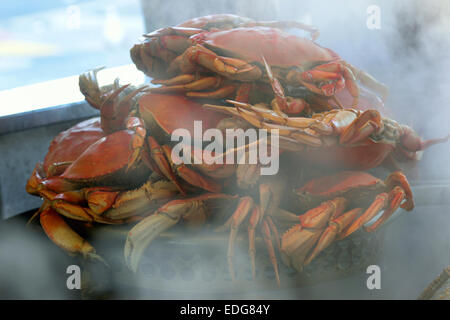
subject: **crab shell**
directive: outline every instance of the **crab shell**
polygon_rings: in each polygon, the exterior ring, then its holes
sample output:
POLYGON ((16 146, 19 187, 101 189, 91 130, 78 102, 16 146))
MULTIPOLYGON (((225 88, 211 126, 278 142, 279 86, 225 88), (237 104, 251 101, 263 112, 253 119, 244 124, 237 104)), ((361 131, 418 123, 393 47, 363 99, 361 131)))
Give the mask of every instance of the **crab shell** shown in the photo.
MULTIPOLYGON (((177 143, 172 140, 172 133, 178 129, 186 129, 190 137, 191 144, 199 142, 199 145, 204 147, 209 142, 197 141, 203 138, 203 131, 214 128, 219 129, 224 121, 228 120, 227 116, 218 112, 204 109, 201 104, 193 100, 180 95, 170 95, 151 93, 141 97, 139 101, 139 112, 147 127, 149 134, 165 147, 169 145, 177 143), (200 121, 202 128, 201 137, 194 132, 194 122, 200 121)), ((193 168, 198 171, 207 176, 205 180, 207 185, 213 189, 207 190, 217 192, 221 189, 216 180, 226 179, 234 175, 237 167, 233 164, 204 163, 206 162, 196 163, 195 161, 187 167, 193 168)), ((188 183, 193 184, 193 181, 199 178, 194 172, 189 172, 195 176, 186 177, 188 183)), ((191 145, 194 157, 198 156, 196 145, 191 145)), ((202 157, 207 156, 203 152, 202 157)), ((183 170, 186 169, 183 163, 183 170)), ((206 186, 201 183, 198 185, 206 186)))
POLYGON ((370 140, 362 145, 345 147, 347 146, 335 145, 327 147, 317 148, 308 148, 299 154, 299 157, 314 165, 318 167, 323 167, 339 169, 365 170, 377 167, 382 164, 391 152, 395 149, 393 145, 385 143, 377 143, 370 140))
POLYGON ((100 126, 100 118, 94 118, 82 122, 61 133, 52 141, 44 162, 44 172, 48 173, 50 167, 54 164, 69 162, 68 166, 56 177, 46 175, 44 183, 48 188, 56 192, 62 192, 73 188, 72 184, 76 188, 86 186, 97 186, 134 187, 142 183, 147 178, 149 170, 143 163, 126 173, 127 165, 133 151, 131 147, 134 132, 130 130, 122 130, 106 136, 100 126))
POLYGON ((251 28, 237 28, 228 30, 209 32, 205 32, 189 37, 193 42, 202 44, 213 50, 224 52, 229 56, 242 59, 248 62, 257 62, 263 65, 263 61, 262 56, 272 66, 278 66, 284 68, 303 65, 303 63, 335 60, 340 58, 337 54, 331 50, 323 47, 308 39, 292 35, 278 29, 263 27, 253 27, 251 28))
POLYGON ((253 20, 249 18, 239 16, 231 14, 213 14, 215 15, 210 15, 194 18, 190 20, 184 22, 177 25, 177 27, 182 27, 197 28, 207 30, 211 28, 218 28, 220 29, 229 27, 230 28, 235 27, 244 23, 251 23, 253 20))
POLYGON ((60 177, 71 181, 85 183, 91 185, 124 186, 137 186, 147 179, 150 172, 143 162, 140 162, 138 166, 134 169, 126 172, 129 160, 131 158, 133 151, 131 147, 134 132, 130 130, 121 130, 101 138, 87 148, 64 172, 60 177))
POLYGON ((226 117, 224 115, 210 110, 205 110, 200 103, 180 95, 171 95, 151 93, 141 97, 139 101, 139 111, 141 116, 150 132, 150 135, 154 137, 161 143, 167 143, 171 141, 171 135, 175 129, 187 129, 193 139, 194 136, 194 121, 201 121, 202 129, 205 130, 212 128, 216 128, 220 121, 226 117))
POLYGON ((48 174, 49 168, 52 164, 66 162, 73 162, 92 144, 96 141, 105 136, 104 132, 101 128, 101 121, 99 117, 81 122, 70 128, 58 134, 53 140, 50 145, 44 160, 43 167, 44 171, 48 174))
POLYGON ((343 197, 349 200, 354 204, 358 205, 369 204, 376 195, 382 192, 386 187, 385 183, 381 180, 366 172, 362 171, 342 171, 335 174, 313 179, 308 182, 303 186, 293 191, 297 196, 300 207, 307 210, 317 206, 324 201, 338 197, 343 197))

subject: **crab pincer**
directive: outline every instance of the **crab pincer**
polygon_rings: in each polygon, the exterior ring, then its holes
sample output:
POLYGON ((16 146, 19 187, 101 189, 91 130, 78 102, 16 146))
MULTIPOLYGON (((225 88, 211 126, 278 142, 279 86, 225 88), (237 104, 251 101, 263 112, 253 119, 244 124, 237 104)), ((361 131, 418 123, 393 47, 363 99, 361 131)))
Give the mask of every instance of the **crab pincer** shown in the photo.
POLYGON ((80 254, 85 258, 98 260, 107 265, 107 263, 98 255, 93 247, 84 239, 75 232, 54 209, 49 206, 44 204, 40 214, 40 223, 48 237, 56 244, 67 252, 74 254, 80 254))
MULTIPOLYGON (((414 206, 411 189, 405 176, 400 172, 394 172, 384 181, 377 178, 366 172, 348 171, 343 171, 335 174, 311 180, 296 191, 301 208, 311 208, 297 217, 299 222, 290 227, 281 237, 281 249, 283 261, 287 264, 300 271, 333 242, 347 237, 364 226, 366 231, 372 232, 376 230, 388 220, 397 209, 402 208, 408 211, 412 210, 414 206)), ((282 221, 292 223, 294 215, 280 211, 275 217, 282 221)))

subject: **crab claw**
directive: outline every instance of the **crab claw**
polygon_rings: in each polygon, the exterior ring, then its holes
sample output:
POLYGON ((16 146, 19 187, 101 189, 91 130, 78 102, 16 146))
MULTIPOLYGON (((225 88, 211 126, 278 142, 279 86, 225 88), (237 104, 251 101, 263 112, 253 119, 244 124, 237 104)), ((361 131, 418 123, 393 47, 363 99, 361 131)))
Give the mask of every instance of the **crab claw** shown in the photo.
MULTIPOLYGON (((212 193, 219 193, 223 187, 213 179, 203 175, 185 165, 182 160, 172 153, 172 148, 167 145, 163 145, 162 149, 171 166, 176 173, 178 177, 192 185, 212 193)), ((195 154, 195 150, 192 152, 195 154)))
POLYGON ((136 273, 143 253, 153 240, 161 233, 178 223, 178 222, 182 215, 177 215, 176 209, 168 207, 173 204, 171 202, 165 206, 160 211, 140 221, 136 226, 132 228, 128 234, 125 245, 124 254, 126 263, 129 269, 136 273), (167 211, 163 211, 165 207, 167 211), (174 209, 174 213, 170 211, 174 209), (171 215, 170 213, 174 214, 176 215, 171 215))
POLYGON ((124 251, 124 255, 127 266, 134 272, 136 272, 143 253, 153 240, 163 232, 177 224, 182 218, 194 224, 199 225, 204 223, 209 213, 206 205, 209 200, 224 199, 230 199, 235 197, 218 193, 211 193, 198 196, 193 198, 172 200, 160 208, 153 214, 142 220, 129 231, 126 241, 124 251))
POLYGON ((380 133, 383 129, 383 124, 381 120, 381 117, 379 112, 375 110, 366 110, 353 121, 343 132, 340 138, 340 143, 350 145, 358 143, 367 139, 370 135, 380 133))
POLYGON ((309 104, 305 100, 298 98, 286 97, 282 86, 278 80, 273 74, 271 68, 264 57, 262 56, 266 72, 272 88, 275 98, 272 102, 271 106, 278 116, 283 116, 284 113, 291 114, 298 114, 309 108, 309 104))
MULTIPOLYGON (((324 202, 319 206, 308 211, 304 214, 299 216, 300 224, 295 225, 283 234, 281 247, 282 255, 282 259, 288 266, 292 266, 299 271, 301 271, 309 256, 310 251, 313 250, 317 242, 320 238, 323 230, 328 224, 330 220, 333 220, 340 216, 344 211, 347 200, 344 198, 336 198, 332 200, 324 202)), ((322 239, 327 245, 329 241, 322 239)))
POLYGON ((43 168, 42 163, 37 163, 30 177, 27 182, 26 187, 26 191, 30 194, 35 195, 39 195, 39 189, 38 191, 39 186, 42 182, 43 178, 43 168))
POLYGON ((347 226, 358 216, 362 213, 362 208, 356 208, 343 214, 334 220, 330 221, 329 225, 322 234, 313 250, 309 255, 303 264, 305 265, 309 264, 317 255, 331 244, 342 231, 347 226))
POLYGON ((105 67, 100 67, 95 69, 94 69, 84 73, 79 76, 79 84, 80 92, 84 95, 86 100, 92 107, 100 110, 101 105, 103 100, 102 95, 103 93, 98 84, 97 73, 105 67))
POLYGON ((107 265, 107 263, 98 255, 93 247, 73 230, 56 211, 49 206, 44 204, 40 216, 40 222, 42 227, 49 238, 57 245, 69 253, 73 254, 80 253, 84 258, 88 258, 98 260, 107 265))

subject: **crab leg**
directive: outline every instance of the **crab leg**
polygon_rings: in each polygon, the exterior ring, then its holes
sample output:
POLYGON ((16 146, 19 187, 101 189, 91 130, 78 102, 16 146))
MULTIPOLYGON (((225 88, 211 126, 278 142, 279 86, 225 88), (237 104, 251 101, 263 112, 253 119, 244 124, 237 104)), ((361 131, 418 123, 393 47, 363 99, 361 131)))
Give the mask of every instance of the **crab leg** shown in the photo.
POLYGON ((340 240, 346 238, 354 232, 361 228, 364 224, 368 222, 373 218, 386 207, 390 196, 386 193, 382 193, 377 195, 375 199, 370 206, 366 209, 364 213, 359 217, 345 230, 339 235, 338 239, 340 240))
POLYGON ((166 157, 169 161, 177 175, 185 181, 192 185, 213 193, 217 193, 221 191, 221 185, 212 179, 209 178, 202 175, 186 166, 181 160, 177 162, 182 164, 176 165, 173 160, 172 149, 169 145, 163 145, 162 149, 166 157))
MULTIPOLYGON (((268 110, 258 109, 248 104, 227 100, 231 103, 234 104, 240 117, 256 127, 270 130, 274 129, 278 129, 280 135, 292 138, 300 143, 310 145, 314 147, 319 147, 323 144, 322 140, 323 136, 338 136, 340 145, 353 145, 364 141, 374 134, 380 133, 384 127, 380 114, 375 110, 368 110, 361 113, 352 109, 335 110, 316 115, 312 118, 296 117, 280 117, 272 113, 268 110)), ((229 110, 219 106, 209 105, 204 106, 211 109, 217 109, 235 115, 235 111, 229 110)))
POLYGON ((358 143, 367 139, 370 135, 378 133, 383 130, 383 124, 379 112, 375 110, 366 110, 355 119, 343 132, 340 137, 340 143, 349 145, 358 143))
MULTIPOLYGON (((280 197, 283 192, 285 185, 283 179, 278 178, 276 179, 269 179, 269 181, 261 181, 259 187, 260 205, 255 205, 249 220, 248 230, 249 244, 249 255, 251 260, 252 272, 252 277, 256 278, 255 259, 255 255, 256 251, 255 246, 255 231, 261 220, 264 220, 265 225, 260 225, 263 233, 271 238, 270 232, 273 233, 277 246, 278 250, 281 251, 280 237, 279 236, 278 231, 270 216, 265 214, 267 211, 271 212, 274 207, 278 207, 280 201, 280 197), (265 230, 268 225, 269 230, 265 230)), ((274 272, 278 274, 277 270, 276 259, 275 257, 274 272)), ((271 255, 271 251, 270 247, 267 247, 269 251, 269 255, 271 255)), ((276 279, 279 279, 278 275, 276 279)))
POLYGON ((68 191, 60 194, 44 189, 40 190, 39 196, 42 196, 51 208, 60 214, 68 218, 80 221, 89 222, 97 222, 109 224, 119 224, 124 222, 121 220, 113 220, 100 215, 101 211, 95 212, 99 204, 103 207, 110 207, 114 201, 117 195, 117 192, 106 190, 107 188, 87 188, 84 190, 80 190, 68 191), (92 205, 94 209, 82 207, 86 203, 90 204, 89 200, 93 201, 92 205), (89 198, 89 192, 93 192, 93 197, 89 198))
POLYGON ((93 222, 93 220, 92 216, 87 213, 87 209, 71 203, 60 200, 55 200, 51 202, 51 207, 60 214, 68 218, 75 220, 89 222, 93 222))
POLYGON ((126 173, 128 171, 140 161, 142 152, 145 144, 146 130, 143 121, 139 118, 133 117, 128 118, 126 126, 128 130, 134 131, 134 134, 132 138, 130 147, 133 151, 129 157, 128 164, 126 169, 126 173))
POLYGON ((331 244, 335 240, 339 233, 343 230, 358 216, 362 213, 362 208, 356 208, 349 211, 334 219, 329 222, 329 226, 325 229, 318 240, 316 245, 313 250, 305 260, 304 265, 308 265, 317 255, 331 244))
MULTIPOLYGON (((98 187, 96 188, 89 188, 82 190, 84 200, 86 201, 89 207, 94 213, 98 215, 102 214, 114 205, 120 192, 109 189, 111 188, 98 187)), ((72 201, 68 201, 72 203, 72 201)))
POLYGON ((365 229, 371 233, 377 229, 400 207, 408 211, 412 210, 414 207, 414 202, 411 189, 409 183, 403 173, 398 171, 389 175, 385 182, 388 189, 390 189, 389 193, 385 193, 379 194, 367 210, 340 236, 340 239, 345 238, 376 216, 379 212, 389 206, 384 212, 380 218, 370 226, 365 229), (406 201, 402 203, 404 199, 406 201))
POLYGON ((284 93, 284 90, 277 78, 273 74, 271 68, 264 57, 262 56, 268 78, 275 96, 275 98, 273 101, 272 106, 275 112, 279 117, 284 117, 283 111, 289 114, 296 114, 300 113, 306 109, 309 109, 309 104, 305 100, 297 98, 298 99, 292 99, 294 98, 287 99, 284 93))
POLYGON ((382 99, 385 100, 388 95, 389 95, 389 91, 388 87, 384 84, 375 79, 375 78, 366 72, 346 62, 343 62, 347 68, 348 67, 351 70, 357 80, 361 82, 364 86, 374 91, 375 93, 380 94, 382 99))
POLYGON ((286 175, 284 172, 280 172, 279 174, 274 177, 262 177, 260 182, 259 191, 261 214, 261 219, 264 218, 267 222, 267 223, 275 237, 276 242, 278 250, 281 251, 281 246, 279 234, 277 228, 274 223, 271 216, 272 212, 278 208, 280 204, 282 196, 285 192, 286 186, 286 175))
POLYGON ((261 211, 259 207, 258 206, 254 206, 252 213, 249 220, 248 230, 249 248, 249 254, 251 262, 252 278, 256 280, 256 262, 255 264, 256 257, 255 236, 256 228, 259 222, 261 215, 261 211))
POLYGON ((168 92, 181 92, 196 91, 200 91, 204 90, 218 87, 222 81, 221 77, 217 77, 209 76, 211 77, 206 77, 187 83, 172 85, 161 87, 148 89, 151 92, 163 93, 168 92))
POLYGON ((344 61, 340 60, 326 63, 315 67, 311 70, 303 72, 301 76, 303 80, 308 81, 322 82, 323 81, 335 81, 327 85, 324 85, 320 88, 325 96, 334 96, 335 92, 340 90, 346 86, 349 92, 354 97, 353 105, 357 105, 359 94, 359 88, 356 83, 356 78, 350 68, 346 65, 344 61))
POLYGON ((225 113, 242 118, 257 128, 268 128, 272 125, 274 129, 275 127, 266 120, 276 124, 281 125, 298 129, 305 129, 310 128, 322 133, 331 133, 333 128, 319 120, 303 117, 291 117, 279 116, 272 110, 250 105, 250 104, 232 100, 226 100, 236 107, 232 108, 224 106, 208 104, 203 105, 204 108, 216 110, 220 112, 225 113))
POLYGON ((234 85, 225 85, 213 91, 203 92, 188 92, 187 91, 186 96, 196 98, 206 98, 219 99, 223 99, 231 96, 236 90, 236 86, 234 85))
POLYGON ((266 247, 268 251, 271 262, 274 269, 276 280, 279 287, 280 285, 280 280, 279 276, 278 265, 273 245, 273 241, 272 236, 270 229, 266 220, 264 219, 262 222, 262 231, 263 237, 266 247))
POLYGON ((337 80, 341 78, 341 76, 338 72, 323 71, 318 68, 312 70, 306 71, 302 73, 302 78, 306 81, 317 81, 319 82, 324 81, 337 80))
POLYGON ((107 224, 121 224, 125 221, 118 219, 111 219, 105 216, 100 215, 95 213, 94 211, 89 208, 84 208, 78 205, 73 204, 60 200, 55 200, 51 202, 51 207, 60 214, 70 219, 88 222, 97 222, 107 224))
POLYGON ((347 203, 346 198, 335 198, 335 199, 322 203, 321 205, 308 211, 302 215, 299 216, 300 223, 294 226, 284 233, 281 239, 282 257, 283 261, 289 266, 292 266, 301 272, 309 253, 314 247, 321 236, 323 230, 329 222, 342 214, 347 203))
POLYGON ((266 215, 265 220, 274 236, 278 250, 281 251, 281 243, 279 234, 278 230, 271 217, 266 215))
POLYGON ((104 100, 102 91, 98 85, 97 73, 105 67, 100 67, 84 73, 79 76, 79 84, 80 92, 84 95, 87 102, 94 108, 99 110, 104 100))
POLYGON ((37 163, 30 177, 27 182, 26 187, 26 192, 33 195, 40 195, 40 191, 41 187, 40 186, 43 180, 43 175, 45 174, 41 172, 43 171, 42 163, 37 163))
POLYGON ((136 272, 141 258, 144 251, 157 236, 161 233, 178 223, 181 217, 181 214, 176 215, 176 208, 169 208, 174 203, 170 202, 162 207, 153 214, 142 220, 131 229, 128 234, 125 245, 124 253, 126 264, 132 271, 136 272))
POLYGON ((72 163, 72 161, 67 161, 63 162, 59 162, 50 164, 48 167, 46 174, 47 177, 57 176, 62 174, 72 163))
POLYGON ((257 66, 249 64, 243 60, 232 58, 219 56, 215 53, 199 44, 197 44, 188 48, 185 52, 174 60, 168 69, 168 73, 176 73, 177 70, 181 70, 184 73, 193 73, 189 71, 195 70, 195 63, 207 69, 217 73, 230 79, 245 81, 253 81, 259 79, 263 73, 257 66))
POLYGON ((275 99, 276 103, 274 105, 274 111, 280 116, 282 116, 282 111, 286 110, 288 109, 287 102, 285 96, 283 87, 282 87, 277 78, 274 77, 271 69, 264 56, 262 56, 262 60, 263 60, 266 71, 268 77, 273 91, 275 96, 275 99))
MULTIPOLYGON (((234 105, 243 118, 249 122, 252 121, 252 124, 259 127, 263 127, 268 122, 264 122, 264 120, 270 121, 277 124, 291 127, 301 129, 305 129, 310 128, 314 130, 323 134, 330 134, 333 130, 331 126, 324 123, 319 120, 310 118, 302 117, 288 117, 284 115, 280 116, 276 114, 272 111, 268 109, 259 108, 252 105, 231 100, 226 101, 234 105)), ((208 107, 214 108, 216 106, 206 105, 208 107)))
MULTIPOLYGON (((129 103, 131 99, 136 93, 129 94, 125 99, 119 99, 120 94, 127 88, 131 85, 129 84, 122 86, 116 90, 112 91, 102 102, 98 107, 101 113, 102 121, 102 128, 104 132, 108 134, 113 132, 117 130, 117 128, 123 128, 124 120, 128 115, 131 107, 129 103)), ((88 97, 86 98, 89 103, 88 97)))
MULTIPOLYGON (((114 220, 119 219, 126 219, 138 215, 147 213, 151 209, 155 209, 163 203, 168 201, 172 198, 177 195, 178 191, 177 187, 172 182, 164 180, 160 180, 155 182, 147 181, 143 186, 138 189, 120 193, 116 198, 112 206, 109 207, 107 211, 105 211, 104 216, 114 220)), ((90 199, 88 199, 88 200, 90 204, 90 199)))
POLYGON ((238 90, 237 91, 235 99, 236 101, 243 102, 245 103, 249 101, 249 96, 254 84, 250 83, 244 83, 240 85, 238 90))
POLYGON ((235 280, 234 263, 233 264, 234 252, 234 247, 239 227, 253 207, 253 201, 251 197, 243 197, 240 201, 237 208, 231 217, 231 221, 229 239, 227 258, 230 274, 233 282, 235 280))
POLYGON ((224 79, 220 77, 205 77, 197 80, 195 75, 189 74, 184 74, 167 80, 153 80, 152 83, 157 84, 163 84, 165 87, 152 88, 148 90, 151 92, 185 92, 186 96, 197 98, 208 98, 221 99, 229 97, 237 91, 235 100, 247 102, 252 88, 252 83, 245 83, 240 85, 234 84, 223 84, 224 79), (209 91, 203 91, 208 89, 216 89, 209 91))
POLYGON ((397 187, 390 191, 389 196, 389 206, 383 213, 381 217, 376 220, 373 224, 365 228, 365 230, 369 232, 373 232, 375 231, 390 218, 395 211, 401 206, 401 202, 405 199, 405 193, 403 189, 397 186, 397 187))
POLYGON ((58 213, 49 206, 44 204, 45 207, 40 214, 40 223, 48 237, 57 245, 69 253, 79 253, 83 255, 83 257, 99 260, 106 264, 106 263, 100 256, 96 254, 95 250, 87 241, 82 238, 75 232, 70 227, 58 213))
POLYGON ((175 176, 170 164, 168 160, 165 155, 164 151, 157 141, 152 136, 148 136, 148 144, 150 149, 150 153, 151 157, 161 173, 169 180, 173 182, 183 196, 187 194, 175 176))
POLYGON ((169 79, 155 79, 151 81, 154 84, 160 84, 168 86, 184 85, 187 84, 194 82, 196 80, 196 76, 192 74, 182 74, 169 79))
POLYGON ((161 207, 153 214, 143 219, 130 230, 126 240, 124 252, 125 260, 128 267, 136 273, 139 263, 143 253, 153 240, 163 232, 178 223, 180 219, 188 216, 192 219, 202 221, 206 218, 199 218, 194 216, 207 214, 204 209, 205 201, 217 199, 222 199, 227 200, 235 197, 223 194, 205 194, 193 198, 172 200, 161 207))
POLYGON ((414 207, 414 201, 412 191, 409 183, 406 177, 402 172, 398 171, 392 173, 386 178, 385 183, 388 188, 388 189, 392 189, 394 186, 398 186, 404 191, 406 200, 405 203, 401 204, 401 208, 406 209, 404 210, 411 211, 414 207))

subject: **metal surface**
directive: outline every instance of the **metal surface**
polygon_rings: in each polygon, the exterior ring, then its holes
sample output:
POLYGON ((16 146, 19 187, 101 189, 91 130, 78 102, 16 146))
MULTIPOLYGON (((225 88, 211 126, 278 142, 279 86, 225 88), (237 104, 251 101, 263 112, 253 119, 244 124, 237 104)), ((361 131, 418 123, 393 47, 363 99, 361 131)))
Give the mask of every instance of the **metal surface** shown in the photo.
POLYGON ((234 262, 236 281, 231 281, 227 260, 228 233, 190 233, 183 229, 162 234, 145 252, 137 273, 132 273, 125 265, 123 260, 123 246, 127 228, 123 234, 108 227, 98 229, 93 244, 104 256, 112 267, 114 277, 119 285, 175 293, 209 294, 254 293, 260 290, 278 290, 282 288, 293 288, 343 278, 365 270, 368 265, 377 263, 381 249, 384 232, 370 233, 360 231, 345 239, 334 243, 327 248, 300 273, 282 263, 278 254, 278 262, 281 286, 277 287, 273 267, 262 239, 256 238, 256 279, 252 278, 246 233, 244 227, 236 244, 234 262), (118 245, 111 248, 112 242, 118 245))
MULTIPOLYGON (((0 135, 32 128, 71 120, 88 118, 98 114, 98 111, 89 106, 84 100, 84 96, 80 93, 78 83, 78 75, 54 80, 16 88, 8 90, 0 91, 0 100, 2 103, 2 109, 0 109, 0 135)), ((98 82, 100 86, 113 83, 116 78, 119 78, 121 84, 125 84, 132 83, 138 85, 144 82, 145 78, 144 74, 136 69, 133 64, 115 67, 105 68, 97 73, 98 82)))
POLYGON ((50 125, 56 123, 78 119, 88 118, 97 115, 98 111, 89 106, 85 101, 76 102, 53 107, 43 108, 27 112, 9 115, 0 117, 0 134, 4 134, 28 129, 45 125, 50 125))
MULTIPOLYGON (((59 279, 57 275, 65 275, 65 268, 74 263, 82 267, 82 275, 91 277, 83 285, 82 297, 86 298, 157 299, 243 299, 247 298, 284 299, 416 299, 436 275, 436 270, 442 270, 449 262, 448 252, 450 240, 448 230, 449 197, 435 200, 445 205, 418 206, 411 213, 400 210, 396 218, 378 234, 375 242, 365 241, 363 232, 348 241, 335 244, 314 263, 315 270, 304 269, 310 274, 299 275, 280 264, 283 288, 277 288, 264 246, 258 241, 257 254, 258 270, 257 283, 250 280, 248 251, 245 231, 242 227, 236 261, 236 270, 239 274, 236 287, 232 286, 226 263, 227 234, 219 234, 214 237, 209 234, 182 234, 175 230, 166 233, 148 248, 138 273, 134 274, 123 264, 123 247, 126 233, 130 226, 112 226, 97 225, 88 233, 83 234, 96 248, 99 253, 108 260, 109 268, 101 267, 96 272, 93 265, 80 258, 70 258, 47 238, 37 222, 32 230, 25 228, 25 222, 35 211, 20 215, 0 224, 4 228, 0 234, 4 248, 0 247, 0 260, 7 261, 16 270, 14 278, 4 269, 0 269, 0 294, 2 286, 16 288, 15 294, 11 293, 4 297, 29 298, 33 299, 43 297, 41 287, 53 286, 60 287, 47 292, 45 296, 62 298, 71 293, 65 287, 65 278, 59 279), (381 267, 381 290, 368 290, 366 286, 367 275, 364 269, 374 262, 381 267), (356 260, 350 261, 343 255, 349 248, 356 260), (33 274, 33 286, 22 280, 33 274), (11 228, 7 223, 16 221, 16 228, 11 228), (332 262, 327 265, 329 257, 336 257, 332 262), (375 249, 370 255, 370 248, 375 249)), ((429 201, 434 194, 444 194, 450 189, 448 185, 441 188, 433 187, 421 189, 423 201, 429 201)))
POLYGON ((427 181, 426 183, 420 184, 413 184, 412 189, 416 206, 441 205, 446 205, 450 204, 450 181, 427 181))
MULTIPOLYGON (((413 260, 415 269, 434 260, 424 260, 432 251, 424 254, 405 234, 412 236, 411 232, 417 225, 416 219, 423 219, 428 222, 423 231, 434 228, 436 234, 432 237, 427 238, 431 243, 435 237, 446 237, 435 226, 441 224, 433 211, 425 208, 450 205, 450 184, 435 184, 413 186, 416 203, 415 216, 400 209, 381 230, 373 234, 360 231, 346 239, 333 243, 308 266, 300 273, 284 265, 278 255, 280 272, 281 287, 277 287, 271 263, 262 240, 257 241, 256 254, 257 276, 252 280, 245 228, 242 228, 235 257, 235 270, 238 279, 234 284, 230 277, 227 262, 227 234, 195 233, 186 233, 181 229, 165 233, 146 250, 136 274, 131 273, 123 261, 123 246, 128 228, 104 226, 87 236, 95 239, 93 243, 111 264, 115 285, 121 288, 124 298, 130 292, 139 292, 136 297, 140 298, 159 297, 201 297, 205 298, 250 297, 291 298, 313 293, 317 294, 316 298, 330 297, 334 299, 340 297, 339 292, 326 293, 327 287, 337 286, 339 290, 346 290, 346 280, 350 292, 342 292, 342 298, 346 297, 353 298, 358 297, 356 289, 363 293, 359 298, 371 298, 365 286, 367 266, 375 264, 381 266, 384 279, 390 279, 391 284, 387 285, 383 279, 383 293, 373 294, 374 298, 393 298, 396 294, 388 293, 385 288, 402 283, 397 292, 411 292, 411 296, 400 296, 396 298, 413 298, 419 295, 409 288, 410 283, 401 280, 402 276, 393 276, 395 268, 403 266, 403 271, 413 260), (409 257, 410 246, 412 246, 415 257, 409 257), (110 247, 115 242, 117 246, 110 247)), ((418 285, 425 280, 424 272, 414 276, 418 285)), ((405 278, 410 276, 409 272, 404 272, 405 278)), ((440 247, 435 244, 432 249, 440 247)))

